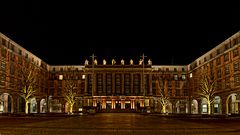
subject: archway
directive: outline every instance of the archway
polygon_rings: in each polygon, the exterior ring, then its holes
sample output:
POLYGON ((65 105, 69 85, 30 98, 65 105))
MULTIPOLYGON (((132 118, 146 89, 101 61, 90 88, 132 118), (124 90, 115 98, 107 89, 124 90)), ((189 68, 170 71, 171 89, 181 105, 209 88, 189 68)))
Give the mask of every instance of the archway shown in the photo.
POLYGON ((208 106, 207 99, 206 98, 202 98, 201 107, 202 108, 201 111, 202 114, 207 114, 208 112, 208 106))
POLYGON ((214 114, 218 114, 221 113, 221 100, 220 96, 215 96, 213 103, 213 112, 214 114))
POLYGON ((30 109, 29 107, 30 110, 30 113, 37 113, 37 103, 36 98, 32 98, 30 99, 29 100, 30 109))
POLYGON ((41 99, 40 104, 40 113, 46 113, 47 111, 47 104, 45 99, 41 99))
POLYGON ((12 106, 13 102, 13 99, 11 95, 7 93, 3 93, 0 97, 0 112, 5 113, 12 113, 13 111, 13 104, 12 106))
POLYGON ((184 100, 178 100, 176 103, 176 112, 179 113, 187 113, 187 102, 184 100))
POLYGON ((172 113, 172 104, 169 100, 167 103, 166 112, 168 113, 172 113))
POLYGON ((18 112, 25 112, 25 102, 24 98, 20 96, 18 99, 18 112))
POLYGON ((65 104, 65 113, 69 113, 70 109, 69 103, 67 101, 65 104))
POLYGON ((237 99, 237 96, 239 96, 235 93, 230 94, 227 98, 226 103, 226 114, 238 114, 239 112, 238 103, 239 105, 239 99, 237 99))
POLYGON ((198 114, 198 104, 197 100, 193 99, 195 100, 192 100, 191 105, 191 114, 198 114))

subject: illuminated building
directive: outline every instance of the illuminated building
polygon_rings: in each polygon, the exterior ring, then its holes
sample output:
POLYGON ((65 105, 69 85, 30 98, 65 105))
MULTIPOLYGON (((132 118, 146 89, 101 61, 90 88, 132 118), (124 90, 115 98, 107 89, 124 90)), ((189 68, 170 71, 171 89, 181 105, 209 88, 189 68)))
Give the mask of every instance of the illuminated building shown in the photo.
POLYGON ((65 66, 48 64, 7 37, 0 33, 0 48, 1 70, 0 87, 1 97, 0 112, 23 112, 23 102, 20 97, 14 91, 19 90, 18 83, 20 79, 17 70, 17 66, 26 61, 32 61, 40 70, 41 74, 38 80, 38 91, 31 100, 29 105, 31 113, 62 112, 68 112, 68 105, 63 97, 63 90, 67 79, 73 79, 77 81, 77 88, 79 92, 76 98, 76 102, 73 111, 77 112, 83 109, 86 110, 93 109, 100 112, 140 112, 144 111, 155 112, 161 112, 161 106, 160 101, 161 97, 158 89, 158 85, 162 88, 164 87, 168 96, 167 109, 167 113, 193 113, 191 114, 206 113, 206 101, 195 94, 199 89, 199 75, 201 70, 205 70, 214 75, 217 80, 217 91, 212 108, 214 114, 239 113, 239 104, 240 98, 239 93, 240 81, 239 60, 240 32, 237 33, 188 65, 153 65, 152 61, 142 56, 138 62, 131 59, 118 61, 111 59, 113 61, 99 60, 93 56, 91 60, 86 60, 84 65, 71 65, 65 66), (156 84, 157 80, 165 83, 156 84))

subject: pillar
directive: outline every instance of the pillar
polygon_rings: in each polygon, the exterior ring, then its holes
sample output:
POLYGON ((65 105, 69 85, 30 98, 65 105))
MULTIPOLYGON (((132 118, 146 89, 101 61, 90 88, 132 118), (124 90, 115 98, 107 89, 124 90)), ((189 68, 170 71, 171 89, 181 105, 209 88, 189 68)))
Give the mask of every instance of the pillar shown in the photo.
POLYGON ((121 90, 123 92, 121 92, 123 96, 125 92, 124 91, 124 73, 122 73, 121 76, 121 90))
POLYGON ((134 94, 133 89, 133 73, 131 73, 131 94, 134 94))
MULTIPOLYGON (((112 73, 112 95, 115 95, 115 73, 112 73)), ((115 104, 114 103, 114 105, 115 105, 115 104)), ((115 107, 114 106, 114 108, 115 108, 115 107)))
POLYGON ((106 95, 106 73, 103 73, 103 95, 106 95))
POLYGON ((149 96, 152 96, 152 74, 149 74, 149 96))

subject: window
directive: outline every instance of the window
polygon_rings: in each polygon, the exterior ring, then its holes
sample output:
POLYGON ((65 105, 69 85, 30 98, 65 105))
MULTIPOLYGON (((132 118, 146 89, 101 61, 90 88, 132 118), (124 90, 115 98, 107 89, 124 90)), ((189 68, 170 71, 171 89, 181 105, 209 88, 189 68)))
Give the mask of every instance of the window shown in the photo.
POLYGON ((228 75, 230 73, 230 69, 229 65, 226 65, 225 68, 225 75, 228 75))
POLYGON ((221 59, 219 58, 221 57, 217 58, 216 63, 218 65, 222 64, 221 63, 221 59))
POLYGON ((186 74, 182 74, 182 80, 186 80, 186 74))
POLYGON ((225 50, 229 49, 229 44, 225 44, 225 50))
POLYGON ((214 57, 212 56, 214 55, 210 54, 210 59, 214 57))
POLYGON ((56 69, 54 67, 52 71, 54 71, 54 73, 56 69))
POLYGON ((176 89, 176 96, 180 96, 180 90, 178 89, 176 89))
POLYGON ((202 111, 203 113, 207 113, 207 105, 205 104, 203 105, 202 106, 202 111))
POLYGON ((178 75, 176 74, 174 74, 174 80, 178 80, 178 75))
POLYGON ((19 49, 19 50, 18 54, 21 55, 22 55, 22 50, 19 49))
POLYGON ((174 71, 177 71, 177 68, 174 68, 174 71))
POLYGON ((169 68, 166 68, 166 71, 169 71, 169 68))
POLYGON ((6 40, 2 38, 2 45, 6 46, 6 40))
POLYGON ((217 77, 220 78, 221 78, 221 69, 217 70, 217 77))
POLYGON ((63 75, 59 75, 59 80, 63 80, 63 75))
POLYGON ((182 67, 182 71, 185 71, 185 69, 186 68, 182 67))
POLYGON ((85 75, 82 75, 82 79, 85 79, 85 75))
POLYGON ((190 78, 194 77, 193 76, 192 72, 191 74, 190 72, 190 78))
POLYGON ((208 61, 207 60, 205 56, 204 58, 204 62, 208 61))
POLYGON ((234 57, 238 56, 238 49, 234 49, 236 50, 233 50, 233 55, 234 57))
POLYGON ((224 56, 224 60, 225 62, 229 60, 229 58, 228 54, 225 54, 224 56))
POLYGON ((230 77, 226 77, 225 82, 225 88, 230 88, 230 77))
POLYGON ((220 50, 218 48, 217 50, 217 55, 221 54, 220 53, 220 50))
POLYGON ((239 86, 240 84, 240 78, 239 74, 235 75, 234 76, 234 82, 235 86, 239 86))
POLYGON ((239 64, 240 63, 236 62, 234 64, 234 72, 238 71, 239 69, 239 64))

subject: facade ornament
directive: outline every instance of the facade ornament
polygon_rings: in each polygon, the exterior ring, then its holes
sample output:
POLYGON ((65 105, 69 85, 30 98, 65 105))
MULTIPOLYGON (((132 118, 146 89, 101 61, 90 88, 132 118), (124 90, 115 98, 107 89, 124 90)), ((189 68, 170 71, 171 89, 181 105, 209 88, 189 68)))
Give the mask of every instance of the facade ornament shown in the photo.
POLYGON ((124 65, 124 60, 122 58, 121 63, 121 65, 124 65))
POLYGON ((85 63, 85 66, 89 64, 89 62, 86 58, 84 65, 85 63))
POLYGON ((105 59, 103 59, 103 65, 107 65, 105 64, 107 63, 105 59))
POLYGON ((142 65, 143 61, 141 58, 139 61, 139 65, 142 65))
POLYGON ((133 60, 131 58, 130 63, 130 65, 133 65, 133 60))
POLYGON ((152 62, 149 58, 148 63, 148 65, 152 65, 152 62))
POLYGON ((113 58, 112 60, 112 65, 115 65, 116 63, 116 62, 113 58))
POLYGON ((96 66, 97 64, 97 60, 95 58, 94 63, 96 66))

